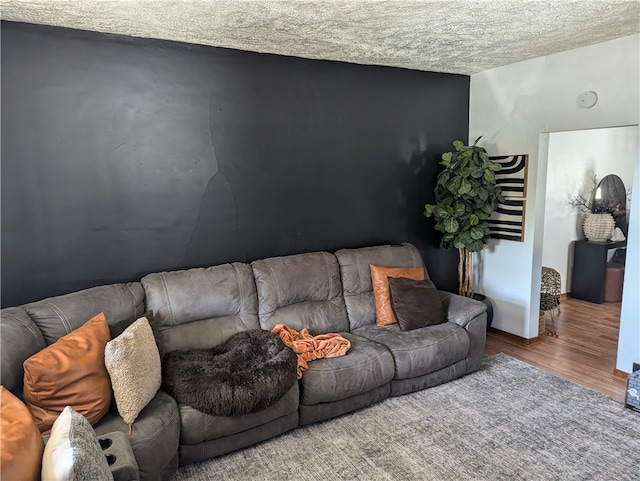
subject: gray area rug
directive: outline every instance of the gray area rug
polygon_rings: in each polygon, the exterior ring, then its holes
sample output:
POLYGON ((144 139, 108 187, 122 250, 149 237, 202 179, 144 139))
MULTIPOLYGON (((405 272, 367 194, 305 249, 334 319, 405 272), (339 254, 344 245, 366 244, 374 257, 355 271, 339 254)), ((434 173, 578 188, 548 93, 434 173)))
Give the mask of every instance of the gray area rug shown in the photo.
POLYGON ((484 361, 480 371, 447 384, 404 396, 387 399, 369 408, 325 422, 298 429, 239 452, 180 468, 174 481, 230 480, 301 481, 356 480, 607 480, 640 480, 640 414, 631 411, 606 396, 559 378, 505 355, 501 354, 484 361))

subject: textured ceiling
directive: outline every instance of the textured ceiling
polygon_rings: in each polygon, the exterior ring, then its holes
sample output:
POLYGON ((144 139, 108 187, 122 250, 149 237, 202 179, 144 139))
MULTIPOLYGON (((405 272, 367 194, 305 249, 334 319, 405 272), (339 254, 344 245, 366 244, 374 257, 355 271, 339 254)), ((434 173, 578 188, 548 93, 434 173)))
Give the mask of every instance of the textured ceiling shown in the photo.
POLYGON ((135 36, 165 39, 207 45, 317 59, 336 60, 363 64, 384 65, 430 71, 470 74, 527 59, 559 52, 640 32, 640 0, 283 0, 2 0, 2 18, 6 20, 43 24, 135 36))

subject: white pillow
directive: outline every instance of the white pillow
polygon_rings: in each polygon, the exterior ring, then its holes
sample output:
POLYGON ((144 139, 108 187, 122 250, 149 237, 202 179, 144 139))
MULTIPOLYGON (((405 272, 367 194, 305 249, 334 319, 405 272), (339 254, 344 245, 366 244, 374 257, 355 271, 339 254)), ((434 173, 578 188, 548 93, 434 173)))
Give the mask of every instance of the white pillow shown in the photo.
POLYGON ((105 350, 105 364, 110 377, 117 408, 122 418, 129 426, 130 434, 133 423, 140 413, 155 396, 161 385, 161 363, 158 350, 150 324, 146 317, 142 317, 122 332, 119 336, 107 343, 105 350))
POLYGON ((45 446, 42 463, 42 481, 114 481, 107 461, 92 427, 88 420, 69 406, 67 406, 58 417, 52 426, 50 438, 45 446))

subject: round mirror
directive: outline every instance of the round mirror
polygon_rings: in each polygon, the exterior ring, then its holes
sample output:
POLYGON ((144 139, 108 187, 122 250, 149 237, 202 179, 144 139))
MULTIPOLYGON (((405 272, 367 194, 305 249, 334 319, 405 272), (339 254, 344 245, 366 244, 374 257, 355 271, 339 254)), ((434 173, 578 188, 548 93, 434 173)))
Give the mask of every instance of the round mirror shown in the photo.
POLYGON ((619 176, 615 175, 606 175, 599 183, 594 193, 593 213, 611 213, 616 222, 616 226, 620 228, 626 237, 628 228, 626 207, 627 193, 623 182, 619 176))

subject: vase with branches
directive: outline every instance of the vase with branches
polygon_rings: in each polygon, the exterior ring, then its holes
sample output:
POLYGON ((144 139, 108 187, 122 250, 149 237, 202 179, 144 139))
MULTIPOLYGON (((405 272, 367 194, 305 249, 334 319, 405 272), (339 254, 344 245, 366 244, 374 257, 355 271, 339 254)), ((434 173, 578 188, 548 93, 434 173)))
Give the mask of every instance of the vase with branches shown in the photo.
POLYGON ((473 279, 473 253, 481 251, 489 241, 489 228, 488 219, 496 209, 499 202, 504 202, 501 189, 496 183, 495 173, 502 167, 497 163, 491 162, 485 149, 477 144, 482 137, 478 137, 471 146, 467 146, 461 141, 457 140, 453 142, 456 151, 443 153, 441 163, 443 170, 438 174, 435 192, 435 204, 425 204, 424 215, 428 218, 433 217, 435 221, 435 229, 442 233, 440 247, 448 249, 457 248, 459 255, 458 271, 459 287, 459 294, 469 297, 474 296, 473 279))

